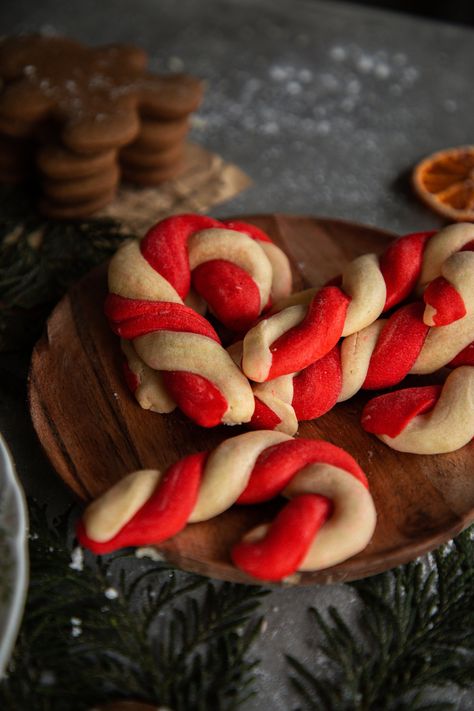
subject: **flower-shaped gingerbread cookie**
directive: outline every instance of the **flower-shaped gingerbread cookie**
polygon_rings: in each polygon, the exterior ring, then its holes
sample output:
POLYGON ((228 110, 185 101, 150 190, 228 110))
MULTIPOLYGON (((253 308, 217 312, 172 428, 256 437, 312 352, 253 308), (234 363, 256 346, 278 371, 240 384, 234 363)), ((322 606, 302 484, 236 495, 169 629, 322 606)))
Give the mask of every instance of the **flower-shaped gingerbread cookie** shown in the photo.
POLYGON ((168 120, 181 118, 197 108, 202 95, 201 82, 189 76, 159 76, 146 72, 147 57, 143 51, 135 47, 115 45, 96 48, 87 48, 72 40, 58 37, 22 36, 4 39, 0 45, 0 72, 4 85, 0 98, 0 118, 3 132, 12 135, 30 135, 44 119, 52 119, 60 124, 60 137, 63 144, 78 153, 92 153, 129 144, 140 133, 140 115, 168 120))

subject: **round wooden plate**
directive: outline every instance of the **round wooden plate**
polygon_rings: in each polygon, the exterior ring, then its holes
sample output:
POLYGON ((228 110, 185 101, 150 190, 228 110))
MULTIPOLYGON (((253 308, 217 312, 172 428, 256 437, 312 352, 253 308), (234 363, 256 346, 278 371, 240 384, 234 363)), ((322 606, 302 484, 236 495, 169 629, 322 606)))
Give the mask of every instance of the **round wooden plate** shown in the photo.
MULTIPOLYGON (((85 502, 102 493, 125 474, 139 468, 164 468, 186 454, 211 448, 240 429, 223 427, 207 430, 196 426, 178 412, 166 416, 141 410, 122 380, 118 342, 107 326, 102 307, 106 292, 106 267, 91 272, 74 286, 53 312, 44 335, 34 350, 30 376, 30 403, 33 422, 44 449, 61 478, 85 502)), ((292 583, 327 583, 364 577, 408 561, 449 539, 474 520, 474 455, 470 445, 454 453, 436 456, 419 456, 395 452, 362 430, 359 421, 361 407, 369 395, 361 394, 317 420, 300 424, 299 437, 326 439, 348 450, 367 473, 378 513, 377 529, 369 546, 357 556, 333 568, 294 576, 292 583)), ((321 283, 337 274, 345 263, 363 252, 381 252, 394 236, 382 230, 335 220, 279 215, 244 217, 266 231, 290 255, 294 267, 296 288, 321 283)), ((175 537, 156 546, 167 560, 186 570, 228 580, 249 583, 256 582, 232 566, 229 550, 247 529, 273 515, 275 504, 253 507, 235 507, 208 522, 190 525, 175 537)))

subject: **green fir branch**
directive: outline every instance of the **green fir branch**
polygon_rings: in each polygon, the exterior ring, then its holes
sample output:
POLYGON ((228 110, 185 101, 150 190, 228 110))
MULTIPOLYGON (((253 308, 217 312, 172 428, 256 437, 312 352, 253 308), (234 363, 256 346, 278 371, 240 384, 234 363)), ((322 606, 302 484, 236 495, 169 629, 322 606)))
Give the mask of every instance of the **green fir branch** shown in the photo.
POLYGON ((122 553, 99 558, 86 554, 82 571, 71 568, 71 552, 65 542, 68 538, 67 516, 52 530, 48 528, 43 510, 31 504, 32 535, 30 543, 31 584, 21 631, 7 677, 0 685, 0 709, 7 711, 83 711, 105 701, 131 698, 170 707, 175 711, 233 710, 241 707, 253 692, 254 669, 256 662, 251 655, 252 644, 260 629, 259 608, 263 589, 225 583, 210 582, 200 577, 182 574, 163 564, 122 553))
POLYGON ((31 346, 39 336, 47 315, 69 286, 92 268, 108 259, 126 238, 130 237, 117 222, 109 219, 101 219, 74 221, 48 221, 38 215, 34 208, 33 200, 24 189, 2 186, 0 190, 0 352, 31 346))
POLYGON ((324 674, 308 667, 292 656, 288 656, 291 683, 307 709, 334 711, 413 711, 453 709, 451 702, 426 702, 426 690, 454 684, 463 688, 472 688, 474 683, 474 559, 471 538, 472 530, 464 533, 451 544, 441 548, 432 555, 432 569, 422 562, 414 562, 378 576, 353 583, 362 605, 355 630, 346 624, 334 607, 329 608, 327 619, 313 607, 310 614, 322 637, 321 648, 330 663, 324 674))

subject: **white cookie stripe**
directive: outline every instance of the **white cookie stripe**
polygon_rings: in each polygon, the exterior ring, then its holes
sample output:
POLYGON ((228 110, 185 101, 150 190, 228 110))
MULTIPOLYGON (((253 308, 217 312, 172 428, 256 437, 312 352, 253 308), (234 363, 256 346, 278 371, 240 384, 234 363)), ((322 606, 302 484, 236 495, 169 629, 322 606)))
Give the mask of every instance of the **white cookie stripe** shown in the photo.
POLYGON ((420 294, 427 284, 442 274, 442 269, 443 265, 449 257, 460 250, 470 242, 474 240, 474 225, 471 223, 460 223, 450 225, 442 229, 428 240, 423 254, 422 267, 418 283, 419 285, 418 290, 420 294))
POLYGON ((100 497, 88 506, 83 517, 85 527, 89 536, 95 540, 101 542, 109 540, 115 536, 118 532, 143 506, 155 490, 162 476, 158 470, 140 470, 126 476, 100 497))
POLYGON ((278 300, 274 305, 270 311, 271 314, 278 313, 291 306, 300 305, 307 307, 310 303, 315 295, 319 290, 320 287, 313 287, 297 292, 278 300))
POLYGON ((215 340, 193 333, 167 331, 154 332, 134 339, 134 347, 139 357, 150 367, 156 370, 171 371, 184 371, 199 375, 209 380, 221 391, 227 402, 228 406, 222 420, 226 424, 250 422, 254 409, 254 398, 248 382, 226 351, 215 340))
POLYGON ((171 412, 176 408, 176 404, 170 396, 164 385, 161 373, 149 367, 137 354, 131 342, 121 339, 121 348, 126 358, 129 368, 137 379, 138 384, 134 392, 134 394, 141 407, 144 409, 163 414, 171 412))
POLYGON ((273 355, 270 349, 273 342, 289 330, 300 323, 305 318, 307 309, 301 305, 296 305, 285 309, 275 315, 261 321, 254 327, 248 331, 244 338, 243 343, 242 369, 249 379, 258 382, 264 382, 267 378, 271 367, 273 355))
POLYGON ((211 453, 207 461, 198 499, 189 521, 190 523, 208 520, 228 509, 238 498, 247 485, 253 468, 260 454, 269 447, 291 439, 288 435, 277 432, 261 431, 247 433, 224 441, 211 453))
POLYGON ((259 244, 271 264, 272 272, 272 280, 270 294, 272 303, 287 296, 291 292, 292 286, 292 277, 290 265, 288 259, 282 250, 274 244, 270 242, 260 241, 259 244))
POLYGON ((343 272, 342 285, 342 290, 352 298, 348 307, 342 335, 344 337, 360 330, 377 319, 384 309, 386 297, 386 285, 379 266, 379 261, 375 254, 366 254, 352 261, 343 272))
POLYGON ((170 283, 151 267, 147 261, 142 255, 138 241, 133 241, 126 244, 117 251, 111 261, 108 272, 108 287, 110 292, 129 299, 141 299, 149 301, 164 301, 182 304, 182 300, 170 283))
POLYGON ((439 327, 431 328, 428 333, 422 348, 409 374, 420 375, 433 373, 446 365, 457 356, 459 352, 469 345, 474 339, 474 313, 467 315, 463 318, 448 325, 439 327))
POLYGON ((338 402, 342 402, 351 398, 361 389, 367 375, 369 365, 371 356, 376 345, 380 334, 386 322, 386 319, 378 319, 377 321, 358 332, 342 340, 341 349, 342 387, 338 398, 338 402))
MULTIPOLYGON (((474 340, 474 313, 446 326, 430 328, 420 352, 409 374, 430 374, 439 370, 453 360, 457 354, 474 340)), ((361 389, 367 375, 372 354, 377 344, 377 340, 387 321, 383 319, 379 319, 368 327, 344 340, 341 345, 341 359, 343 386, 337 402, 349 399, 361 389)))

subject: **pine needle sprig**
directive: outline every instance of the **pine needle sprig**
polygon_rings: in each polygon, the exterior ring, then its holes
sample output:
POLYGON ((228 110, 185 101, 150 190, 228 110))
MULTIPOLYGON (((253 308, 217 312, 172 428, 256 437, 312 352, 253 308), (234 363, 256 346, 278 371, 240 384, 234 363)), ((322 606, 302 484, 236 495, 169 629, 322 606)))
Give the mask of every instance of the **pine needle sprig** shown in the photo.
POLYGON ((172 699, 181 708, 191 708, 195 684, 199 678, 203 708, 236 708, 242 701, 241 695, 249 684, 254 662, 247 662, 245 656, 260 628, 261 620, 256 618, 250 625, 247 621, 258 608, 260 598, 265 592, 259 589, 224 583, 217 589, 214 584, 208 584, 201 601, 189 597, 183 606, 172 609, 167 631, 158 644, 157 654, 169 687, 168 701, 173 709, 172 699), (227 683, 221 687, 208 686, 209 679, 215 674, 227 683), (227 664, 226 659, 234 659, 234 666, 227 664), (208 696, 202 694, 208 687, 208 696), (235 673, 240 667, 241 672, 235 673))
POLYGON ((31 507, 31 584, 21 631, 7 678, 0 685, 0 706, 1 710, 83 711, 101 702, 119 698, 132 698, 170 707, 175 711, 214 709, 228 711, 239 708, 252 693, 255 661, 251 656, 251 647, 260 627, 258 608, 264 591, 258 588, 213 582, 197 576, 185 574, 147 558, 137 559, 133 553, 122 553, 97 558, 87 553, 82 566, 75 565, 68 545, 68 517, 63 517, 52 531, 47 525, 43 511, 34 503, 31 507))
POLYGON ((49 221, 40 217, 34 208, 32 199, 24 189, 0 187, 0 351, 16 349, 32 345, 40 334, 44 322, 50 310, 71 284, 95 266, 108 259, 126 238, 130 237, 118 223, 109 219, 100 219, 64 222, 49 221))
POLYGON ((291 684, 308 709, 323 709, 338 711, 413 711, 453 709, 451 702, 426 700, 426 690, 455 684, 465 689, 474 686, 474 557, 470 532, 466 531, 453 542, 432 554, 430 566, 424 561, 417 561, 375 577, 352 583, 360 598, 361 608, 355 628, 348 625, 334 607, 330 607, 326 617, 312 607, 309 611, 322 639, 320 647, 328 660, 324 670, 312 669, 294 657, 288 656, 291 684))

